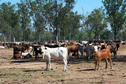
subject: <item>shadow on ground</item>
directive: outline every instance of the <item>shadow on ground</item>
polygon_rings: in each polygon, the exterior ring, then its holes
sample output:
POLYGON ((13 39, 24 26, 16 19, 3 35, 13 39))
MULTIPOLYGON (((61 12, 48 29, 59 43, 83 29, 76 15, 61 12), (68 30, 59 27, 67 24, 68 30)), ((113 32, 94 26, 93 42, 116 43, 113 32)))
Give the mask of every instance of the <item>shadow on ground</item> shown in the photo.
POLYGON ((95 69, 80 69, 76 71, 82 72, 80 71, 95 71, 95 69))
MULTIPOLYGON (((40 57, 36 59, 35 58, 25 59, 23 59, 11 60, 11 63, 20 63, 33 62, 43 62, 47 61, 45 60, 41 57, 40 57)), ((68 63, 69 64, 78 64, 84 62, 91 63, 93 61, 94 63, 94 59, 89 59, 91 60, 87 61, 86 57, 80 58, 79 59, 75 58, 71 57, 73 58, 69 58, 68 63)), ((121 55, 119 57, 118 55, 115 59, 112 55, 112 62, 126 62, 126 55, 121 55)), ((63 62, 61 58, 59 59, 60 58, 56 59, 58 58, 53 58, 51 61, 51 62, 61 64, 63 64, 63 62)))
POLYGON ((38 69, 36 70, 23 70, 23 72, 35 72, 44 71, 46 71, 42 69, 38 69))
MULTIPOLYGON (((36 59, 35 58, 23 59, 13 59, 12 58, 11 63, 20 63, 33 62, 46 62, 46 60, 41 57, 40 57, 36 59)), ((80 58, 75 58, 73 57, 68 59, 68 64, 77 64, 81 63, 85 61, 89 63, 95 60, 93 59, 89 59, 91 60, 87 61, 86 57, 80 58)), ((63 62, 62 58, 52 58, 51 61, 52 62, 58 63, 59 64, 63 64, 63 62)))
POLYGON ((126 55, 120 55, 116 57, 117 58, 112 57, 112 61, 115 62, 126 62, 126 55))

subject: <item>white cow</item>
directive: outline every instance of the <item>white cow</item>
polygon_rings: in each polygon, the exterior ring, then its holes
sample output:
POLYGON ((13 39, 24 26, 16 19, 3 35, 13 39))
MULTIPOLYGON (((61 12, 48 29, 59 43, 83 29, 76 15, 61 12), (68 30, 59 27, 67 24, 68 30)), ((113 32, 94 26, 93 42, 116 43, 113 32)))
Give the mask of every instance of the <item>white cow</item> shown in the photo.
POLYGON ((0 46, 1 49, 2 47, 2 49, 6 47, 2 46, 0 46))
POLYGON ((64 71, 68 70, 67 69, 67 64, 68 52, 67 48, 63 47, 51 48, 43 46, 41 46, 41 49, 43 57, 43 59, 45 55, 48 59, 46 63, 46 70, 50 70, 51 68, 51 57, 55 56, 56 57, 60 57, 60 55, 63 59, 64 65, 64 71))

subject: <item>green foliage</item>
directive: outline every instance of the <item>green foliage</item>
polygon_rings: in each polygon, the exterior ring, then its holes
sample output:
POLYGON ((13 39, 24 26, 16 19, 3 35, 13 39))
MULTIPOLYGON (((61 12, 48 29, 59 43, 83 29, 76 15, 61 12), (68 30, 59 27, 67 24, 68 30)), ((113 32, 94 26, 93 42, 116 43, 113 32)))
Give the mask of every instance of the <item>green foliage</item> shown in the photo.
POLYGON ((5 40, 10 41, 12 41, 15 37, 18 41, 19 39, 17 38, 20 38, 15 36, 20 36, 20 33, 17 31, 20 29, 19 26, 19 16, 15 10, 15 5, 11 5, 11 4, 9 1, 8 3, 4 3, 0 5, 0 20, 1 18, 0 25, 0 29, 2 30, 0 30, 3 35, 4 33, 4 35, 7 39, 5 40))
POLYGON ((106 13, 109 24, 110 23, 112 30, 114 34, 114 39, 116 40, 117 39, 117 35, 123 27, 123 25, 126 20, 126 0, 102 0, 103 3, 106 10, 106 13))
POLYGON ((125 40, 125 32, 126 32, 124 28, 126 27, 125 25, 126 13, 125 15, 126 7, 126 1, 124 0, 113 0, 115 1, 109 0, 103 0, 103 3, 105 7, 106 11, 106 15, 105 16, 104 11, 102 8, 96 9, 93 10, 88 16, 88 17, 80 15, 76 12, 73 12, 74 4, 75 4, 75 0, 26 0, 21 0, 20 3, 15 4, 13 5, 9 2, 0 4, 0 33, 2 33, 2 36, 0 36, 0 40, 12 41, 16 40, 17 41, 39 41, 58 40, 91 40, 98 39, 107 40, 111 40, 114 34, 114 38, 118 37, 118 39, 125 40), (107 21, 109 22, 111 26, 112 30, 113 31, 108 30, 107 27, 107 21), (104 17, 108 17, 106 22, 106 18, 104 17))
POLYGON ((88 32, 88 36, 90 41, 92 32, 96 35, 95 36, 94 38, 98 40, 99 39, 100 39, 101 32, 104 31, 104 30, 107 26, 106 19, 105 21, 105 16, 103 11, 100 7, 99 9, 95 9, 90 13, 92 14, 89 14, 84 23, 83 23, 85 28, 89 31, 86 32, 88 32))
POLYGON ((102 30, 101 37, 100 36, 101 40, 113 40, 112 37, 113 39, 113 35, 111 31, 107 29, 106 28, 103 32, 102 30))
POLYGON ((22 32, 23 36, 23 39, 24 41, 28 39, 27 38, 25 31, 26 33, 30 22, 30 16, 28 7, 26 3, 26 0, 21 0, 21 3, 16 4, 18 5, 18 13, 20 21, 20 23, 22 30, 23 34, 22 32))
POLYGON ((73 40, 88 40, 87 37, 88 36, 86 32, 87 31, 82 30, 81 31, 77 31, 77 33, 75 35, 73 40))

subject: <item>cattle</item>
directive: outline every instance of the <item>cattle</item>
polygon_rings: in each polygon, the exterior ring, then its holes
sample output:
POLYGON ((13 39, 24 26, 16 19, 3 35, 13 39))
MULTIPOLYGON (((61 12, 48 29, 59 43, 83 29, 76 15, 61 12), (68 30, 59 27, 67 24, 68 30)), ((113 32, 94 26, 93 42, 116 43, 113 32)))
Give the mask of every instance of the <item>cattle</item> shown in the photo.
POLYGON ((86 55, 87 61, 92 58, 93 58, 93 54, 95 49, 94 49, 93 45, 91 45, 87 43, 84 49, 84 52, 86 52, 86 55))
POLYGON ((5 48, 5 45, 4 47, 2 42, 0 42, 0 49, 3 48, 1 49, 5 48))
POLYGON ((23 50, 24 52, 24 47, 20 45, 17 45, 13 47, 13 57, 14 59, 18 59, 21 58, 22 54, 23 50))
POLYGON ((11 48, 16 44, 9 42, 7 43, 6 44, 7 48, 11 48))
POLYGON ((46 46, 41 46, 41 50, 43 57, 43 58, 47 57, 46 66, 46 70, 50 70, 51 68, 51 57, 62 57, 63 58, 64 66, 64 71, 68 70, 67 69, 67 64, 68 52, 67 48, 63 47, 54 48, 44 47, 46 46))
POLYGON ((46 47, 54 48, 59 47, 59 45, 53 44, 45 44, 46 47))
POLYGON ((32 58, 32 55, 28 52, 24 53, 23 51, 21 58, 24 59, 32 58))
POLYGON ((64 47, 65 47, 68 49, 68 53, 69 57, 71 52, 72 54, 72 56, 76 56, 76 58, 79 58, 80 54, 79 48, 78 47, 78 43, 76 42, 73 42, 69 43, 63 45, 65 46, 61 45, 64 47))
POLYGON ((106 68, 107 70, 107 66, 108 60, 106 59, 109 59, 111 69, 112 67, 112 62, 111 57, 110 46, 107 46, 106 49, 99 50, 94 53, 94 57, 96 61, 95 65, 95 69, 98 70, 99 69, 99 65, 101 61, 105 59, 106 65, 105 69, 106 68))
POLYGON ((121 41, 119 40, 115 40, 117 41, 113 41, 116 45, 117 49, 117 51, 120 46, 121 41))
POLYGON ((123 45, 125 45, 126 43, 126 41, 121 41, 120 43, 123 45))
POLYGON ((85 44, 80 43, 80 44, 77 45, 78 49, 79 53, 80 51, 81 57, 81 59, 84 55, 85 44))
POLYGON ((4 43, 0 42, 0 46, 3 46, 3 44, 4 43))
MULTIPOLYGON (((22 52, 25 52, 26 51, 26 47, 22 45, 15 45, 13 48, 13 58, 16 59, 22 58, 22 52)), ((29 49, 27 47, 27 52, 29 50, 29 54, 31 51, 29 46, 29 49)))
POLYGON ((41 54, 41 47, 40 49, 41 46, 37 44, 33 44, 32 46, 33 50, 33 54, 35 57, 35 59, 37 59, 39 54, 41 54))
POLYGON ((111 43, 110 45, 110 49, 111 53, 113 53, 114 54, 114 58, 116 58, 117 54, 117 47, 116 43, 111 43))
POLYGON ((22 46, 24 46, 25 50, 27 50, 28 51, 31 44, 30 42, 24 42, 23 41, 22 46))

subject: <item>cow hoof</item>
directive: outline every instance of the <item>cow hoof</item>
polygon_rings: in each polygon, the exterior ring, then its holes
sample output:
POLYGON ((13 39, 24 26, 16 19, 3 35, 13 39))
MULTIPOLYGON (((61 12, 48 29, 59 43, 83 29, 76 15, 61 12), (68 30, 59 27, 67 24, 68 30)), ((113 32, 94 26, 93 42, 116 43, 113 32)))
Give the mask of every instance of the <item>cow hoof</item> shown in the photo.
POLYGON ((63 70, 65 72, 68 70, 63 70))
POLYGON ((49 69, 45 69, 45 71, 49 71, 49 69))

